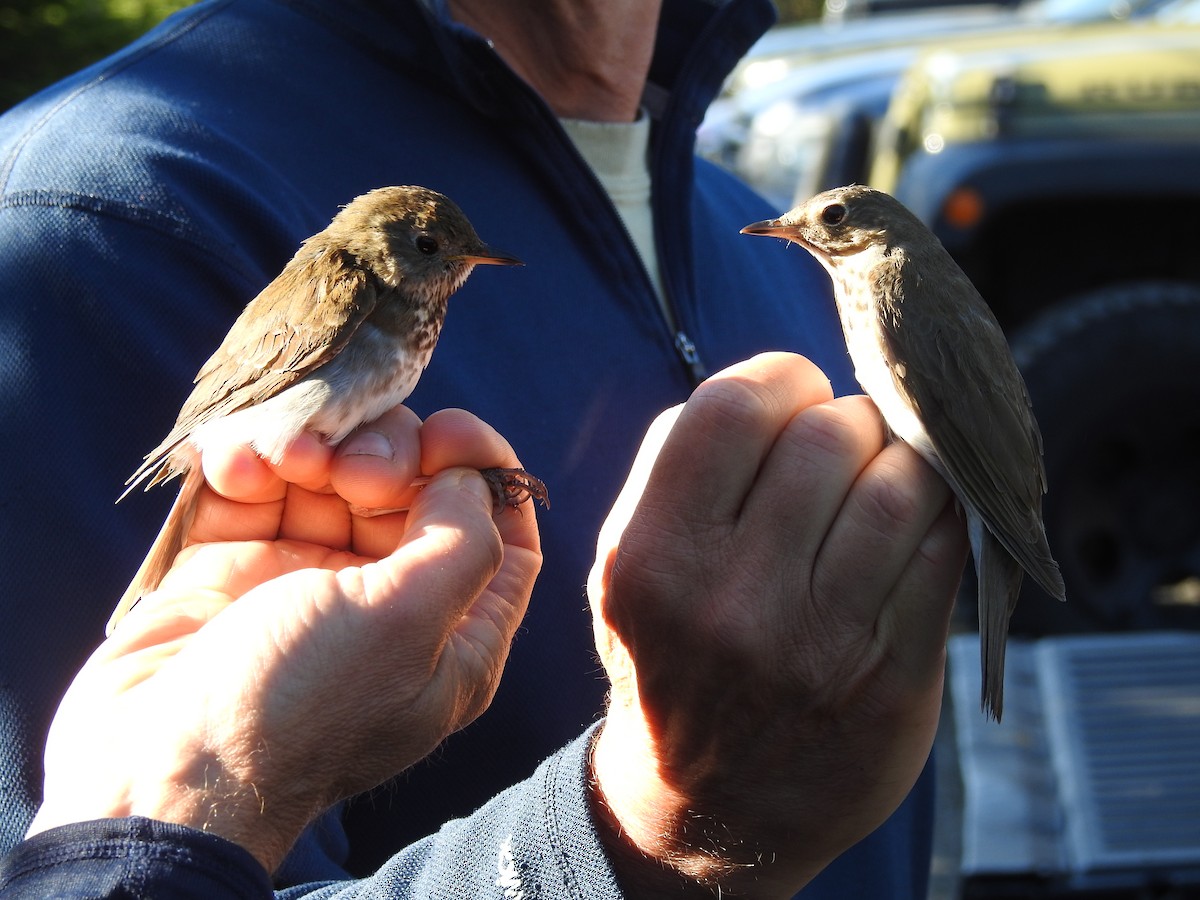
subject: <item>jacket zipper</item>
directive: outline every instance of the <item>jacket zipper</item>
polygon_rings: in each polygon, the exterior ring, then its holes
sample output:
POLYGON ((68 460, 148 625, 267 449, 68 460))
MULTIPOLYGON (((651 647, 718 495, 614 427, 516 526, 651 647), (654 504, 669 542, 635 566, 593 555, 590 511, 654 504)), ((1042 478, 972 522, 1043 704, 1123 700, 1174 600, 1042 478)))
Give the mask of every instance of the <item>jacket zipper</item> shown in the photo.
MULTIPOLYGON (((578 166, 582 167, 609 209, 624 238, 627 247, 636 258, 643 275, 643 280, 664 323, 667 333, 672 336, 672 342, 677 356, 684 366, 693 385, 697 385, 707 377, 707 371, 694 342, 678 324, 678 311, 664 283, 661 300, 634 242, 611 198, 588 163, 542 101, 529 91, 530 95, 544 122, 552 123, 551 131, 555 132, 554 140, 560 141, 574 157, 578 166)), ((485 41, 486 52, 495 66, 507 70, 506 66, 490 41, 485 41)))
POLYGON ((706 368, 701 360, 694 342, 690 338, 683 330, 676 330, 674 344, 676 351, 689 371, 693 384, 697 385, 707 377, 706 368))

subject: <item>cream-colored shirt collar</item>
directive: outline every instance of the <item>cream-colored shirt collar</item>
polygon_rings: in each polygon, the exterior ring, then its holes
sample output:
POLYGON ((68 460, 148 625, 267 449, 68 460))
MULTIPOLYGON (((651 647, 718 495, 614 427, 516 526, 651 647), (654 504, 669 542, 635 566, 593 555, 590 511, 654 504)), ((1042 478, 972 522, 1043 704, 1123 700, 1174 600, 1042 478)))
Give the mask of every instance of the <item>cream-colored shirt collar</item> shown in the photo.
POLYGON ((642 260, 661 303, 663 295, 654 234, 651 201, 651 182, 648 160, 651 120, 644 112, 633 123, 610 123, 560 118, 561 124, 597 177, 613 202, 642 260))

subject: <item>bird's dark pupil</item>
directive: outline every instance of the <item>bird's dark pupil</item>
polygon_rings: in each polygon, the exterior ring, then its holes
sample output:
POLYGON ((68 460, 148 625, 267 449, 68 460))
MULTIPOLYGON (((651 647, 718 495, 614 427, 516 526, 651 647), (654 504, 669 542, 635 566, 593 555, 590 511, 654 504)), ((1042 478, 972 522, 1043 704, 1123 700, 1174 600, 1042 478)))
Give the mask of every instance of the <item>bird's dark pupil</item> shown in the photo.
POLYGON ((437 252, 439 244, 433 237, 423 234, 417 237, 415 243, 419 252, 425 255, 431 255, 437 252))
POLYGON ((822 209, 821 218, 823 223, 829 226, 835 226, 841 224, 847 216, 847 210, 845 206, 840 204, 833 204, 822 209))

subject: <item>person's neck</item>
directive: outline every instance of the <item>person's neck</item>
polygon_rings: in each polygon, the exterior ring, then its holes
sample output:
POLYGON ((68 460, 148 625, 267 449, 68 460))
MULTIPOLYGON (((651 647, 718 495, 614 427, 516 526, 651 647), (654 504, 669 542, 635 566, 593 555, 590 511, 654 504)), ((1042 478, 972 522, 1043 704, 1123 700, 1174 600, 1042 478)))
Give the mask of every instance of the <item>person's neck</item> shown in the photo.
POLYGON ((653 52, 661 0, 447 0, 452 16, 492 41, 498 54, 545 99, 559 117, 606 122, 629 122, 636 119, 653 52))

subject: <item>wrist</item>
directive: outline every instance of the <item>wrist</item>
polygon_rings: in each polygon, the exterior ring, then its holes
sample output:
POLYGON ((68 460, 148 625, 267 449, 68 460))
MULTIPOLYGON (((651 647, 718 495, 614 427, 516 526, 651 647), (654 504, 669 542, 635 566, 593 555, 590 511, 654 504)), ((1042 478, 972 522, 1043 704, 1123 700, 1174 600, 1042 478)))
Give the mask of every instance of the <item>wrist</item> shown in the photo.
MULTIPOLYGON (((826 817, 818 814, 797 784, 796 767, 804 765, 794 749, 782 750, 788 761, 761 761, 746 744, 740 752, 703 746, 703 742, 675 743, 656 733, 637 702, 621 703, 614 697, 590 755, 590 800, 601 839, 629 893, 637 896, 791 898, 849 846, 826 817), (755 773, 764 771, 792 772, 772 785, 763 783, 755 773)), ((759 736, 771 748, 771 738, 759 736)))
POLYGON ((77 773, 79 777, 58 778, 49 769, 46 781, 45 799, 27 833, 29 837, 53 828, 88 821, 128 819, 132 817, 189 828, 228 840, 251 854, 269 873, 277 868, 310 818, 310 812, 269 791, 253 778, 236 777, 217 755, 194 748, 194 752, 173 757, 175 763, 164 769, 156 766, 166 757, 144 756, 143 762, 153 760, 152 765, 136 765, 126 770, 135 773, 122 779, 106 777, 104 773, 113 771, 112 766, 77 773))
POLYGON ((250 777, 240 777, 228 768, 214 755, 198 754, 187 766, 158 784, 147 781, 147 792, 135 796, 127 815, 135 815, 184 826, 223 838, 244 848, 269 872, 273 872, 280 864, 311 817, 310 810, 300 810, 277 792, 271 791, 264 781, 250 777))
MULTIPOLYGON (((731 886, 742 881, 758 865, 762 854, 741 842, 732 830, 718 819, 697 810, 695 802, 656 774, 659 767, 645 752, 647 746, 624 731, 628 723, 608 717, 593 745, 591 759, 590 802, 601 840, 625 889, 633 895, 705 898, 730 894, 731 886)), ((770 896, 755 890, 755 896, 770 896)))

